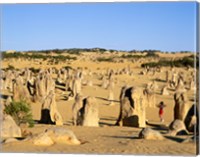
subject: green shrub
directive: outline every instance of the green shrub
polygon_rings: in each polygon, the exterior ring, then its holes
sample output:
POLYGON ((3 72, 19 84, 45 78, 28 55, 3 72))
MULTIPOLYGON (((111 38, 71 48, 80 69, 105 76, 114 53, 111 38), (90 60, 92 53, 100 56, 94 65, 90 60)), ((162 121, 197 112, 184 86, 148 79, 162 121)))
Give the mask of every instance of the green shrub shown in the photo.
MULTIPOLYGON (((195 62, 195 58, 192 54, 191 56, 185 57, 181 58, 183 59, 172 60, 174 61, 170 60, 162 60, 162 59, 157 62, 151 62, 142 64, 141 67, 145 67, 147 66, 151 67, 164 66, 162 67, 166 66, 181 67, 194 67, 195 62)), ((199 59, 197 55, 196 58, 196 67, 199 67, 199 59)))
MULTIPOLYGON (((37 51, 39 52, 37 53, 36 52, 31 54, 25 53, 24 54, 19 52, 14 53, 10 54, 4 52, 3 54, 2 52, 2 59, 7 58, 13 58, 17 59, 18 58, 33 59, 42 59, 44 61, 48 59, 54 59, 60 61, 72 60, 76 60, 78 58, 74 57, 61 55, 56 56, 52 56, 48 55, 48 52, 44 51, 43 53, 47 54, 45 55, 41 54, 37 54, 41 51, 37 51)), ((61 51, 57 51, 58 55, 60 52, 61 51)))
POLYGON ((181 64, 185 66, 189 66, 194 67, 195 60, 193 59, 195 59, 194 56, 190 56, 188 57, 184 57, 183 59, 179 60, 176 62, 175 63, 175 64, 179 64, 180 65, 181 64))
POLYGON ((157 62, 148 62, 150 63, 145 63, 141 64, 141 67, 155 67, 159 65, 159 63, 157 62))
POLYGON ((98 56, 97 61, 102 62, 113 62, 113 58, 109 58, 99 57, 98 56))
POLYGON ((125 54, 121 55, 121 58, 128 58, 126 59, 131 58, 136 58, 134 59, 144 58, 144 56, 142 55, 134 55, 130 54, 126 55, 125 54))
POLYGON ((147 57, 159 57, 159 55, 154 52, 149 52, 144 56, 147 57))
POLYGON ((7 70, 14 70, 16 68, 14 66, 10 65, 9 64, 7 70))
MULTIPOLYGON (((71 49, 64 51, 69 54, 72 54, 79 55, 81 50, 79 49, 71 49)), ((82 51, 84 51, 83 49, 82 51)))
POLYGON ((71 60, 76 60, 78 58, 76 57, 67 56, 59 55, 57 56, 53 56, 52 58, 56 60, 62 61, 71 60))
POLYGON ((7 114, 11 115, 15 121, 17 125, 23 124, 24 123, 28 123, 30 128, 34 126, 34 121, 32 117, 31 108, 29 104, 24 101, 20 101, 18 102, 12 101, 10 104, 5 106, 4 112, 7 114))

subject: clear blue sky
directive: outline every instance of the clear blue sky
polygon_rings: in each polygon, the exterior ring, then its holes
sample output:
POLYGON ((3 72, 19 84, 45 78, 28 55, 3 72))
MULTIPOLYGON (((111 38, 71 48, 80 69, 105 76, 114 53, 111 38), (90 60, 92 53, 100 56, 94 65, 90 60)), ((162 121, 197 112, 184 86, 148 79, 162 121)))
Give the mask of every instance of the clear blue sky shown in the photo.
POLYGON ((15 50, 19 51, 24 50, 32 50, 53 49, 57 48, 61 49, 68 48, 91 48, 98 47, 110 49, 127 50, 137 49, 135 50, 154 49, 164 51, 179 51, 184 50, 195 51, 196 33, 196 7, 197 3, 193 2, 156 2, 152 3, 136 2, 130 3, 99 3, 49 4, 2 4, 2 17, 1 21, 2 39, 1 43, 2 47, 1 50, 15 50))

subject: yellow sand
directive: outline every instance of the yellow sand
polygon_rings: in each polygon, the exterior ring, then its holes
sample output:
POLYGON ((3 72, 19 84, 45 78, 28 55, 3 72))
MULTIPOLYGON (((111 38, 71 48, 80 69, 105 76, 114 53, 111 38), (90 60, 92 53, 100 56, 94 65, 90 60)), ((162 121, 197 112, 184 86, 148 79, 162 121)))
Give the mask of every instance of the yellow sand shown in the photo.
MULTIPOLYGON (((98 97, 100 121, 100 127, 90 127, 72 126, 72 106, 75 100, 66 101, 65 97, 68 93, 56 88, 56 97, 58 109, 62 116, 64 121, 64 128, 69 128, 74 132, 78 139, 84 143, 79 146, 72 146, 59 144, 55 144, 47 147, 43 146, 34 146, 32 143, 23 141, 5 144, 3 144, 2 149, 3 152, 29 152, 52 153, 76 153, 84 154, 88 153, 95 154, 134 154, 169 155, 194 155, 196 152, 196 145, 193 143, 180 143, 181 139, 184 139, 190 136, 178 136, 174 138, 167 138, 162 141, 157 141, 138 139, 138 135, 141 129, 142 128, 122 127, 114 126, 119 113, 119 104, 117 101, 114 106, 107 106, 108 102, 100 98, 104 98, 107 99, 108 95, 108 91, 100 87, 101 81, 94 75, 93 77, 87 76, 85 80, 90 79, 93 81, 93 87, 89 87, 83 86, 83 94, 87 96, 93 96, 98 97)), ((125 75, 120 75, 114 76, 118 80, 114 90, 115 100, 118 101, 121 87, 126 84, 130 86, 136 86, 143 87, 154 78, 158 77, 163 80, 165 79, 165 72, 152 76, 151 74, 147 75, 141 75, 139 74, 141 70, 140 65, 141 64, 128 62, 120 63, 113 63, 103 62, 97 63, 89 60, 89 56, 98 57, 95 53, 89 54, 82 54, 81 57, 86 57, 88 60, 84 61, 79 60, 57 65, 48 65, 43 61, 41 65, 30 61, 19 60, 21 62, 14 60, 4 61, 2 64, 3 69, 9 65, 13 65, 14 67, 19 69, 27 67, 42 68, 54 67, 59 68, 66 66, 70 66, 74 68, 79 67, 86 67, 92 71, 97 71, 106 70, 107 68, 120 69, 128 66, 129 65, 134 72, 133 76, 125 75)), ((173 95, 174 91, 169 90, 171 95, 165 96, 160 95, 161 89, 166 83, 164 82, 157 82, 159 88, 156 92, 155 104, 158 104, 160 101, 164 101, 167 106, 164 110, 164 116, 165 122, 161 123, 158 116, 158 108, 154 108, 146 107, 146 116, 150 125, 146 126, 156 129, 162 133, 166 133, 168 131, 161 128, 166 128, 173 119, 173 110, 174 104, 173 95)), ((36 124, 34 128, 23 128, 33 133, 33 134, 41 132, 48 128, 54 126, 48 125, 36 124)), ((40 114, 41 104, 31 104, 32 108, 33 117, 36 121, 40 119, 40 114)), ((181 57, 189 54, 159 54, 163 57, 181 57)), ((189 105, 193 104, 192 100, 194 96, 194 91, 189 91, 188 93, 189 101, 189 105)), ((111 56, 110 54, 100 55, 101 56, 111 56)), ((187 72, 184 68, 178 69, 187 72)), ((9 94, 7 91, 5 94, 9 94)))

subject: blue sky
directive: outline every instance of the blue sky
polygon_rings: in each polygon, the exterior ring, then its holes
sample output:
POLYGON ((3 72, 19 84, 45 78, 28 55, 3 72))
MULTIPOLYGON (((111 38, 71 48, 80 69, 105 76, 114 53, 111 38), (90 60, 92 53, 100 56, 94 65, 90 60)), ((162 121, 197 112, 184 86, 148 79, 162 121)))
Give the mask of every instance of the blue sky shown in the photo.
POLYGON ((129 3, 83 3, 49 4, 4 4, 2 5, 1 42, 1 50, 15 50, 19 51, 28 50, 36 50, 53 49, 57 48, 61 49, 68 48, 91 48, 98 47, 110 49, 127 50, 137 49, 135 50, 154 49, 164 51, 195 51, 196 33, 196 7, 197 3, 193 2, 156 2, 152 3, 148 2, 133 2, 129 3))

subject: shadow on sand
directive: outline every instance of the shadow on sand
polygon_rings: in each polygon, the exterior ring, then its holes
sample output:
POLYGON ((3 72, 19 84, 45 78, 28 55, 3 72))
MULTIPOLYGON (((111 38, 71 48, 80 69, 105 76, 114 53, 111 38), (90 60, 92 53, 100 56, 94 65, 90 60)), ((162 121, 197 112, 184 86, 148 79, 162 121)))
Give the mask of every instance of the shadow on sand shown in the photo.
POLYGON ((109 101, 109 102, 111 101, 119 103, 121 102, 117 100, 109 100, 105 98, 99 97, 95 97, 96 99, 100 99, 105 101, 109 101))

